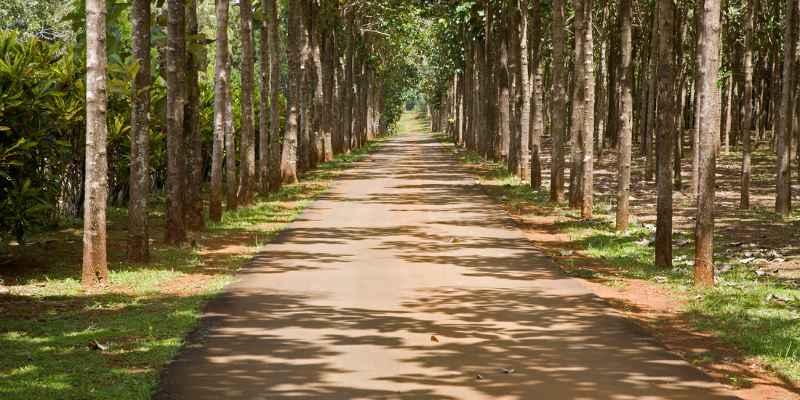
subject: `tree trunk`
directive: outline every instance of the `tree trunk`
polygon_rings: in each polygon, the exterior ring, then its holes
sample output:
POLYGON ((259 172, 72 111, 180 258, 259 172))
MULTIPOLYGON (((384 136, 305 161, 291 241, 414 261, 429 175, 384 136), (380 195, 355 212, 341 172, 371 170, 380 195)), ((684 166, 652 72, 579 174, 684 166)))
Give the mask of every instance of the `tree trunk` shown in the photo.
POLYGON ((228 45, 228 23, 229 5, 228 0, 216 0, 215 9, 217 25, 216 37, 214 104, 214 117, 211 176, 209 215, 212 222, 220 223, 222 215, 222 198, 223 162, 226 131, 227 105, 229 70, 228 58, 229 54, 228 45))
POLYGON ((286 133, 284 138, 281 165, 282 182, 290 184, 298 181, 297 169, 298 155, 298 138, 300 134, 299 117, 302 93, 302 53, 303 39, 302 6, 301 1, 289 1, 288 6, 288 32, 287 51, 289 66, 289 94, 286 124, 286 133))
MULTIPOLYGON (((205 224, 203 212, 203 204, 201 196, 201 190, 204 176, 203 171, 202 139, 200 129, 200 93, 199 80, 200 60, 197 56, 198 51, 187 51, 186 66, 186 101, 184 111, 184 122, 185 144, 187 150, 186 165, 186 178, 185 205, 184 212, 186 227, 191 230, 196 231, 202 230, 205 224)), ((199 34, 197 16, 197 0, 189 0, 186 5, 186 25, 189 38, 188 42, 194 49, 202 45, 197 38, 199 34)))
POLYGON ((183 2, 179 0, 167 0, 168 12, 167 57, 167 72, 166 76, 167 90, 167 196, 165 242, 172 245, 178 245, 186 241, 186 234, 184 222, 184 189, 185 175, 184 132, 185 74, 186 47, 185 26, 185 8, 183 2))
POLYGON ((241 76, 240 119, 240 166, 238 195, 239 203, 243 205, 248 205, 252 203, 252 191, 255 172, 254 123, 253 110, 254 76, 254 56, 252 18, 252 7, 251 0, 240 0, 240 34, 242 58, 240 69, 241 76))
POLYGON ((794 75, 795 54, 797 7, 796 0, 787 0, 786 4, 787 8, 784 25, 784 57, 782 83, 782 88, 780 96, 780 108, 776 138, 777 149, 776 180, 777 192, 775 204, 776 213, 780 214, 783 218, 789 217, 791 210, 791 149, 793 126, 793 113, 794 75))
POLYGON ((278 28, 277 7, 276 0, 264 0, 269 27, 269 51, 270 73, 270 122, 269 155, 270 191, 275 191, 280 187, 282 179, 281 167, 282 151, 282 142, 279 110, 280 70, 280 42, 278 32, 278 28))
POLYGON ((128 237, 128 258, 135 262, 146 262, 149 258, 148 201, 150 184, 149 175, 149 115, 150 99, 149 92, 151 68, 150 47, 150 24, 151 12, 149 0, 133 0, 131 13, 133 20, 132 51, 139 68, 131 86, 131 95, 132 103, 131 120, 130 191, 128 237))
POLYGON ((621 55, 620 66, 620 110, 618 124, 619 130, 617 142, 618 148, 618 179, 617 196, 616 229, 619 233, 627 231, 630 221, 629 206, 631 171, 631 155, 633 98, 632 97, 633 84, 632 43, 632 0, 621 0, 620 7, 620 51, 621 55))
MULTIPOLYGON (((224 127, 225 129, 225 142, 226 184, 226 205, 228 210, 235 210, 238 208, 237 183, 237 173, 236 150, 233 108, 233 97, 230 83, 226 87, 226 97, 225 95, 226 106, 224 127)), ((231 59, 230 54, 227 56, 228 64, 228 70, 230 73, 230 67, 231 59)))
POLYGON ((269 45, 270 47, 268 18, 266 14, 267 8, 262 2, 262 16, 259 27, 259 59, 260 63, 259 78, 259 89, 260 94, 259 111, 258 170, 257 178, 258 190, 261 195, 266 195, 269 191, 269 154, 270 150, 269 139, 269 122, 268 105, 270 101, 269 87, 270 71, 270 64, 269 45))
POLYGON ((572 103, 570 119, 570 157, 569 204, 570 208, 579 209, 581 205, 583 184, 582 182, 583 174, 581 170, 583 166, 581 143, 582 135, 586 113, 591 111, 586 110, 586 87, 584 83, 586 62, 585 43, 586 35, 585 31, 586 7, 585 1, 575 2, 575 16, 573 22, 575 40, 572 87, 572 103))
POLYGON ((714 282, 713 249, 715 185, 716 153, 716 145, 720 131, 720 94, 716 82, 720 64, 719 50, 720 46, 720 0, 705 0, 698 7, 701 12, 696 16, 701 19, 700 25, 700 36, 698 54, 698 119, 700 143, 698 165, 698 188, 697 213, 695 233, 695 286, 712 286, 714 282))
POLYGON ((87 47, 86 98, 86 154, 85 177, 84 220, 82 276, 81 280, 83 287, 108 284, 106 218, 106 208, 108 193, 107 168, 107 135, 106 114, 107 104, 106 81, 107 58, 106 49, 106 4, 104 0, 86 0, 86 42, 87 47))
POLYGON ((580 180, 581 188, 579 193, 581 197, 580 204, 582 219, 593 219, 593 182, 594 142, 593 138, 594 128, 595 92, 593 25, 593 0, 583 0, 583 25, 582 30, 585 38, 582 44, 584 54, 583 59, 584 65, 583 72, 584 98, 583 125, 579 141, 580 145, 581 166, 580 171, 582 175, 580 180))
POLYGON ((747 13, 745 25, 745 41, 743 59, 743 71, 744 75, 743 90, 743 96, 742 100, 743 104, 742 125, 741 133, 742 139, 742 155, 741 178, 740 209, 750 209, 750 199, 749 195, 751 183, 751 130, 753 123, 753 57, 754 35, 756 27, 758 11, 760 7, 760 0, 754 0, 747 3, 747 13))
POLYGON ((655 265, 659 268, 672 268, 672 217, 673 213, 672 194, 673 187, 672 172, 672 149, 673 145, 672 136, 675 130, 674 94, 675 82, 673 50, 674 52, 674 23, 675 11, 674 0, 661 0, 657 3, 658 11, 658 46, 657 59, 662 60, 658 65, 658 119, 656 129, 656 155, 657 213, 655 251, 655 265))
POLYGON ((566 130, 565 126, 566 110, 566 85, 567 81, 566 70, 566 39, 564 31, 564 24, 566 13, 566 8, 563 0, 553 0, 553 13, 551 27, 551 33, 553 46, 552 63, 551 69, 553 74, 552 99, 553 97, 551 124, 551 134, 553 142, 551 174, 550 201, 557 203, 563 202, 564 197, 564 164, 563 143, 566 130))

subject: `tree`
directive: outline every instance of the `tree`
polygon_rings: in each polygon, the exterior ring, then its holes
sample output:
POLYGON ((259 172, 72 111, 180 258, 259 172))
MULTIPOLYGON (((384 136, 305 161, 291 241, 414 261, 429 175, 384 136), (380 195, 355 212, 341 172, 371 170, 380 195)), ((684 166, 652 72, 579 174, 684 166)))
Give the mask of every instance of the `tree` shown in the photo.
MULTIPOLYGON (((235 136, 233 106, 233 95, 230 82, 226 87, 225 104, 225 111, 224 129, 225 135, 225 146, 226 206, 228 210, 234 210, 238 209, 239 202, 237 184, 236 141, 235 136)), ((227 69, 230 71, 231 58, 229 53, 227 57, 227 69)))
POLYGON ((299 115, 302 80, 302 50, 303 42, 302 37, 303 33, 302 14, 303 1, 289 1, 288 6, 288 32, 287 51, 289 67, 289 97, 286 124, 286 131, 283 144, 281 166, 281 174, 283 183, 294 183, 298 181, 297 169, 298 153, 298 139, 300 132, 299 115))
POLYGON ((270 135, 269 139, 270 147, 269 156, 270 190, 277 190, 281 183, 281 145, 279 105, 280 63, 280 55, 279 50, 280 44, 278 32, 277 6, 275 0, 264 0, 269 27, 269 51, 270 73, 270 135))
POLYGON ((742 139, 742 155, 741 178, 740 209, 749 209, 750 205, 751 167, 751 130, 753 123, 753 58, 754 36, 756 28, 757 12, 760 7, 760 0, 747 1, 747 15, 745 25, 745 35, 744 52, 742 61, 743 65, 743 101, 742 127, 741 131, 742 139))
POLYGON ((775 202, 775 212, 785 218, 789 216, 791 211, 791 148, 793 128, 793 94, 795 85, 794 68, 796 48, 795 44, 796 40, 797 4, 795 0, 787 0, 784 26, 784 55, 782 85, 780 100, 780 111, 776 136, 777 159, 776 172, 776 178, 777 194, 775 202))
POLYGON ((553 83, 552 92, 553 103, 552 108, 552 129, 551 133, 553 140, 551 175, 550 200, 557 203, 563 201, 564 195, 564 165, 563 140, 565 132, 566 102, 566 57, 565 53, 566 39, 564 31, 565 9, 564 0, 553 0, 551 31, 553 47, 552 58, 553 83))
POLYGON ((658 106, 656 132, 656 157, 657 213, 655 251, 655 265, 660 268, 672 268, 672 190, 673 186, 672 173, 672 151, 673 145, 672 138, 675 130, 674 101, 674 89, 675 85, 673 59, 674 24, 675 12, 674 0, 659 0, 657 4, 658 35, 657 33, 658 47, 657 58, 661 60, 658 64, 657 102, 658 106))
POLYGON ((241 108, 240 145, 240 163, 238 196, 239 202, 243 205, 249 205, 252 201, 253 181, 255 177, 255 158, 253 104, 254 82, 254 54, 252 22, 253 21, 251 0, 240 0, 240 33, 242 60, 240 67, 241 73, 241 91, 240 104, 241 108))
POLYGON ((106 216, 106 207, 108 194, 106 149, 107 145, 106 109, 107 105, 106 80, 107 57, 106 50, 106 4, 104 0, 86 0, 86 53, 86 159, 84 217, 82 286, 91 286, 108 283, 106 216))
POLYGON ((197 12, 197 0, 189 0, 186 4, 186 25, 189 39, 187 41, 189 47, 186 53, 186 99, 184 111, 184 123, 186 158, 185 204, 184 211, 186 228, 196 231, 202 230, 204 226, 203 203, 201 196, 201 188, 204 180, 203 167, 202 140, 200 122, 200 91, 199 72, 201 68, 201 49, 205 44, 200 39, 197 12))
POLYGON ((540 190, 542 183, 541 141, 544 134, 544 117, 543 84, 544 68, 540 59, 542 45, 541 10, 540 0, 533 0, 532 15, 527 26, 529 36, 528 45, 531 54, 529 66, 532 77, 530 84, 532 88, 529 109, 531 110, 530 123, 530 141, 529 148, 531 185, 533 189, 540 190))
POLYGON ((631 155, 633 112, 633 101, 632 92, 633 88, 632 39, 632 13, 631 0, 621 0, 619 17, 620 21, 620 49, 621 53, 620 68, 621 76, 619 81, 620 105, 618 124, 618 164, 616 226, 617 232, 625 232, 629 225, 629 206, 631 171, 631 155))
POLYGON ((529 21, 529 0, 517 0, 517 5, 515 9, 515 17, 517 21, 518 31, 515 41, 519 64, 515 69, 516 77, 516 104, 519 114, 515 121, 517 125, 516 129, 518 133, 515 148, 517 164, 516 174, 524 181, 529 180, 531 172, 530 153, 530 130, 531 126, 530 117, 532 95, 530 85, 528 37, 529 21))
POLYGON ((128 215, 129 220, 128 231, 128 259, 137 262, 146 262, 149 258, 148 201, 150 184, 149 173, 149 144, 150 132, 149 124, 151 59, 150 58, 150 0, 133 0, 131 13, 133 18, 132 51, 138 65, 138 69, 131 87, 131 118, 130 195, 128 215))
POLYGON ((228 58, 229 54, 228 45, 228 21, 229 7, 228 0, 216 0, 215 9, 217 24, 214 87, 214 116, 210 194, 209 215, 210 219, 215 222, 220 222, 222 215, 222 199, 223 163, 225 140, 227 113, 227 100, 229 72, 229 65, 228 58))
POLYGON ((698 85, 697 121, 699 134, 697 213, 695 231, 694 281, 696 286, 712 286, 714 282, 713 248, 715 184, 717 142, 720 132, 720 93, 717 84, 717 76, 720 66, 719 50, 720 46, 720 17, 721 13, 720 0, 700 0, 697 5, 699 12, 696 16, 699 20, 697 69, 698 85))
POLYGON ((167 0, 168 18, 168 26, 166 57, 167 70, 166 74, 167 92, 167 197, 165 243, 178 245, 186 241, 186 233, 184 223, 184 196, 185 168, 184 145, 184 109, 186 44, 185 31, 185 8, 182 0, 167 0))
POLYGON ((581 168, 582 177, 580 181, 582 185, 580 192, 581 196, 581 215, 583 219, 591 219, 593 215, 593 178, 594 170, 593 165, 594 157, 593 153, 594 143, 593 139, 594 125, 595 93, 593 29, 592 19, 593 7, 593 0, 583 0, 584 6, 582 32, 585 36, 583 47, 585 68, 583 68, 584 102, 583 126, 580 138, 581 168))
POLYGON ((259 79, 259 90, 260 94, 259 111, 259 141, 258 175, 257 179, 259 192, 263 195, 269 192, 269 120, 268 105, 270 101, 269 84, 270 75, 269 34, 269 30, 266 5, 262 3, 259 30, 260 36, 259 43, 259 60, 260 64, 259 79))

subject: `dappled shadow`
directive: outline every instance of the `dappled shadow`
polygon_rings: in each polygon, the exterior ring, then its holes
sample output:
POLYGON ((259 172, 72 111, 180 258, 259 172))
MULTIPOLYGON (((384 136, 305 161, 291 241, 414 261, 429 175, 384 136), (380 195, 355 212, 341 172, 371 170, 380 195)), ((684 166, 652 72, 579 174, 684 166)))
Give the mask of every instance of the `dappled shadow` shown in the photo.
POLYGON ((425 399, 615 399, 648 397, 654 399, 727 399, 726 391, 690 365, 667 352, 637 326, 618 315, 575 280, 565 276, 514 227, 514 223, 475 184, 463 168, 455 163, 429 137, 405 136, 387 143, 376 155, 351 170, 244 268, 238 281, 207 305, 201 324, 179 356, 162 375, 162 386, 155 399, 425 399))

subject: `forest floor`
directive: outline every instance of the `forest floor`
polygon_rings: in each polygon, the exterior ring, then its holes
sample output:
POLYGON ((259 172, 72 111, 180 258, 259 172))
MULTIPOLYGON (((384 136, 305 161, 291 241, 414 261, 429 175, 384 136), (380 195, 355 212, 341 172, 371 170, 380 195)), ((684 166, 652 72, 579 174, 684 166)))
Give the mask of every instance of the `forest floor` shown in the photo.
POLYGON ((193 245, 177 248, 164 245, 163 199, 150 215, 151 261, 145 264, 132 264, 126 260, 127 210, 109 209, 109 252, 110 286, 85 292, 80 285, 82 231, 79 226, 36 234, 23 245, 11 246, 11 255, 0 259, 0 399, 149 399, 157 386, 159 370, 178 352, 186 334, 196 326, 202 305, 219 293, 226 284, 230 283, 245 261, 250 259, 313 200, 322 194, 343 171, 380 145, 377 141, 349 155, 340 157, 304 175, 301 183, 284 187, 267 198, 258 199, 252 206, 225 213, 221 224, 210 224, 204 232, 191 234, 193 245))
MULTIPOLYGON (((709 291, 692 288, 693 226, 693 205, 690 197, 680 190, 675 193, 674 269, 660 270, 654 267, 655 184, 643 179, 643 157, 635 157, 632 182, 632 213, 635 221, 627 234, 616 234, 613 229, 616 179, 616 156, 610 151, 596 164, 595 217, 592 221, 580 220, 578 212, 548 203, 549 170, 544 171, 543 191, 534 191, 514 177, 500 163, 488 162, 472 152, 453 147, 449 150, 465 165, 471 168, 488 194, 509 211, 538 247, 555 259, 567 274, 583 279, 587 285, 626 315, 637 321, 669 348, 722 382, 737 388, 737 395, 754 399, 799 398, 797 384, 800 380, 800 245, 800 213, 787 220, 783 220, 770 211, 772 204, 774 158, 763 150, 754 154, 752 210, 738 210, 738 183, 741 157, 734 153, 722 155, 719 160, 717 179, 715 257, 719 285, 709 291)), ((688 185, 689 163, 684 159, 684 186, 688 185)), ((448 138, 437 134, 439 140, 449 142, 448 138)))

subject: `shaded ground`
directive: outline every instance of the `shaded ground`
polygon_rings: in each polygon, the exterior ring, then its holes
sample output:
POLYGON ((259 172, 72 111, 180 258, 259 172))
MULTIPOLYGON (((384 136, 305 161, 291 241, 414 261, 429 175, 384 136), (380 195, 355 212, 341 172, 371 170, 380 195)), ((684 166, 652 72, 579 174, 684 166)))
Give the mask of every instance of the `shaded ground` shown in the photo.
POLYGON ((566 276, 516 227, 512 219, 484 194, 469 173, 432 138, 415 133, 392 139, 375 155, 344 175, 331 191, 314 204, 241 272, 239 281, 229 286, 224 296, 208 304, 201 327, 164 374, 157 399, 399 399, 578 399, 720 399, 736 398, 721 385, 664 348, 637 325, 624 318, 575 279, 566 276))
POLYGON ((260 197, 252 206, 225 213, 222 223, 209 225, 203 232, 192 233, 193 246, 174 248, 163 243, 163 205, 156 200, 151 203, 151 262, 144 264, 129 263, 125 258, 126 228, 126 209, 111 209, 109 213, 109 252, 110 286, 84 291, 80 285, 82 233, 78 228, 41 232, 30 237, 28 244, 11 246, 11 254, 0 257, 0 397, 4 400, 55 399, 63 400, 76 399, 142 400, 151 398, 157 384, 159 371, 176 353, 187 333, 196 326, 201 306, 231 280, 231 276, 283 227, 297 216, 304 206, 326 189, 337 175, 353 161, 362 159, 377 144, 370 144, 305 173, 300 184, 286 186, 266 197, 260 197))

